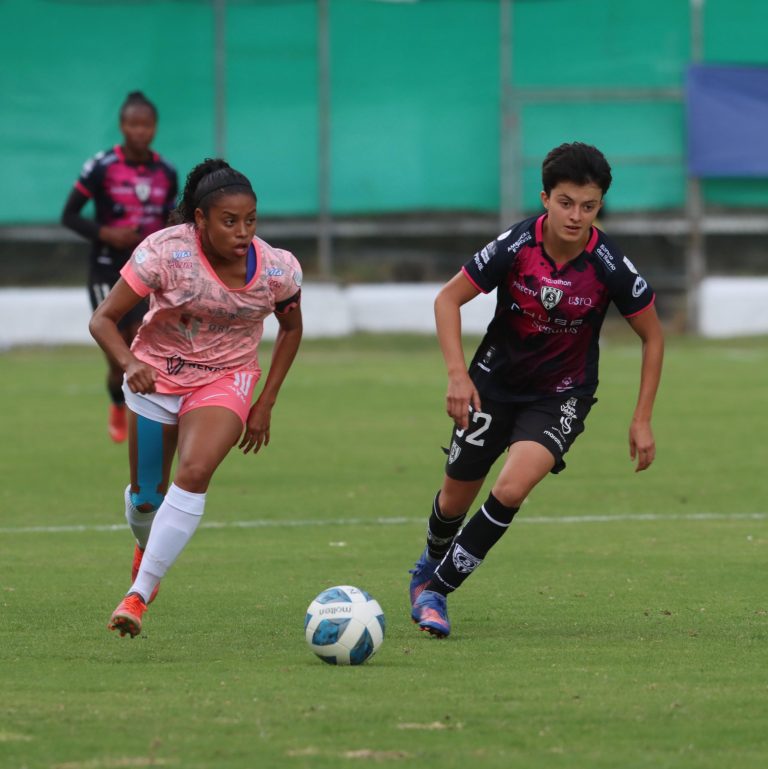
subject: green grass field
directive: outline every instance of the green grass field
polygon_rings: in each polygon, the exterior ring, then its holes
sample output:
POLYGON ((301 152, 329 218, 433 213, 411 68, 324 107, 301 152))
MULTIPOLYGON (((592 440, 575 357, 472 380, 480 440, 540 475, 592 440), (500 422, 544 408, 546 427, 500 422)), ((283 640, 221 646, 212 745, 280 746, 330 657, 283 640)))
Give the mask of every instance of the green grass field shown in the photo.
POLYGON ((762 435, 768 380, 768 339, 719 342, 671 339, 655 420, 659 457, 649 472, 634 474, 625 437, 636 391, 640 349, 634 340, 614 331, 604 343, 600 399, 562 474, 541 484, 481 569, 449 602, 455 633, 443 642, 419 633, 408 619, 407 571, 422 550, 427 511, 442 474, 442 452, 450 427, 443 410, 444 375, 435 340, 413 337, 366 337, 305 343, 274 415, 272 444, 258 457, 229 456, 212 485, 203 526, 167 577, 138 639, 122 639, 104 629, 110 613, 128 586, 133 543, 122 516, 127 450, 107 441, 105 427, 104 364, 95 348, 20 350, 0 354, 0 509, 0 766, 4 769, 115 769, 158 766, 185 769, 321 768, 347 766, 611 769, 682 767, 762 769, 768 757, 768 600, 766 592, 768 455, 762 435), (358 668, 331 668, 310 654, 303 637, 304 610, 316 593, 333 584, 354 584, 369 591, 383 606, 388 622, 385 644, 370 662, 358 668))

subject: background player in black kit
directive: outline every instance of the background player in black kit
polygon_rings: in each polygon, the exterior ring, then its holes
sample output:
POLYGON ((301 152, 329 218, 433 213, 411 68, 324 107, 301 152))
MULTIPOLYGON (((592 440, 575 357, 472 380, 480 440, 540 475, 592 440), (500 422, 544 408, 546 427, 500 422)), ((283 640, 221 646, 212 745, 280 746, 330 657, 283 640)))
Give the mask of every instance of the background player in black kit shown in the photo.
MULTIPOLYGON (((157 126, 157 111, 153 103, 138 91, 128 95, 120 110, 119 123, 124 140, 122 144, 96 155, 87 161, 65 204, 61 219, 62 224, 91 241, 88 288, 93 310, 101 303, 120 277, 119 273, 134 249, 145 237, 165 226, 168 215, 174 207, 177 193, 177 175, 175 169, 151 149, 157 126), (95 211, 94 219, 84 218, 80 213, 89 200, 93 200, 95 211)), ((124 398, 122 391, 122 370, 109 360, 107 385, 111 401, 108 426, 110 437, 117 442, 124 441, 127 435, 124 398)), ((125 316, 119 325, 125 340, 130 346, 148 306, 143 302, 125 316)))
POLYGON ((523 500, 548 473, 558 473, 566 466, 562 458, 584 427, 598 382, 599 333, 611 300, 643 342, 639 394, 629 430, 629 452, 638 472, 647 469, 656 457, 651 417, 662 368, 664 337, 654 305, 654 292, 625 255, 593 224, 611 182, 610 166, 600 151, 588 144, 570 143, 554 148, 543 161, 541 199, 546 212, 515 225, 478 252, 441 290, 435 302, 437 333, 448 371, 447 412, 455 420, 443 484, 435 498, 427 529, 427 545, 411 573, 410 594, 413 622, 436 637, 446 637, 451 630, 445 599, 473 572, 510 525, 523 500), (497 289, 496 313, 468 369, 462 350, 460 307, 478 295, 497 289), (507 457, 488 498, 462 529, 462 524, 493 463, 507 449, 507 457))

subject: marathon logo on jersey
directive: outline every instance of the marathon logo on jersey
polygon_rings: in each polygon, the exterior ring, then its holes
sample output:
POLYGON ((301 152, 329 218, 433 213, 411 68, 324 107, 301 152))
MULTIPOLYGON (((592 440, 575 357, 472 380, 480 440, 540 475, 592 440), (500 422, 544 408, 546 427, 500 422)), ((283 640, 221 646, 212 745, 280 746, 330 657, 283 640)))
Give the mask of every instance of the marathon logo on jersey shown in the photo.
POLYGON ((148 200, 151 194, 151 184, 145 180, 137 180, 134 186, 134 189, 136 196, 140 202, 144 203, 148 200))
POLYGON ((552 310, 559 303, 563 296, 563 290, 550 286, 542 286, 540 290, 540 295, 542 303, 545 309, 552 310))
POLYGON ((472 573, 480 564, 482 560, 472 555, 461 546, 456 543, 452 555, 452 560, 453 564, 459 573, 466 574, 472 573))
POLYGON ((601 244, 594 252, 603 263, 609 271, 614 272, 616 269, 613 256, 605 245, 601 244))
POLYGON ((632 294, 634 298, 637 298, 644 293, 647 288, 647 283, 642 277, 638 275, 633 285, 632 294))
POLYGON ((458 458, 461 452, 461 447, 453 440, 451 447, 448 459, 448 464, 454 463, 458 458))

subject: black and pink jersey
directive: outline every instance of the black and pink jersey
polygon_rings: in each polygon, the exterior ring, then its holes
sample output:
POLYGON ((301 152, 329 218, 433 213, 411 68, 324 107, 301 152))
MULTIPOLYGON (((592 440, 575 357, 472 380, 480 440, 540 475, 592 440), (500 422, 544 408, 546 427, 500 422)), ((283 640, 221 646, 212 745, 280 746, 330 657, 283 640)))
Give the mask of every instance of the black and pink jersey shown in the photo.
POLYGON ((544 214, 524 221, 498 236, 462 267, 464 275, 483 293, 498 290, 495 315, 470 365, 470 374, 481 395, 497 401, 527 401, 566 393, 574 396, 593 395, 598 383, 599 334, 611 300, 627 319, 642 312, 655 302, 654 292, 630 261, 604 233, 593 227, 584 252, 564 265, 558 266, 543 249, 544 214))
MULTIPOLYGON (((119 145, 107 151, 100 152, 86 162, 75 185, 75 189, 87 198, 93 200, 95 208, 95 219, 99 226, 127 227, 136 230, 143 238, 166 226, 169 212, 174 208, 178 189, 177 174, 174 168, 154 151, 149 162, 142 164, 130 163, 125 159, 122 149, 119 145)), ((92 255, 93 261, 98 265, 119 270, 130 256, 130 251, 118 252, 96 239, 92 255)))

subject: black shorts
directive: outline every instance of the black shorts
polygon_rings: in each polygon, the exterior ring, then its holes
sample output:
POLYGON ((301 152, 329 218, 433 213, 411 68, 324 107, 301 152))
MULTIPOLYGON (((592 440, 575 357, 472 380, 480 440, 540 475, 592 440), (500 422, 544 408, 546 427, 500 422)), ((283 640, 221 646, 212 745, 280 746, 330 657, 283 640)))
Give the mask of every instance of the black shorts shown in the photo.
MULTIPOLYGON (((105 269, 97 270, 92 269, 89 274, 88 283, 88 289, 92 310, 97 308, 117 282, 120 277, 119 271, 105 269)), ((133 326, 139 326, 149 308, 148 299, 144 299, 133 308, 119 321, 118 326, 119 330, 125 330, 133 326)))
POLYGON ((562 396, 527 402, 513 402, 505 403, 483 399, 480 413, 470 409, 470 426, 465 430, 454 428, 445 469, 446 475, 454 480, 469 481, 480 480, 486 476, 497 459, 511 444, 521 440, 539 443, 550 451, 556 460, 551 473, 558 473, 566 467, 563 457, 575 440, 584 430, 584 422, 596 398, 589 396, 562 396))

